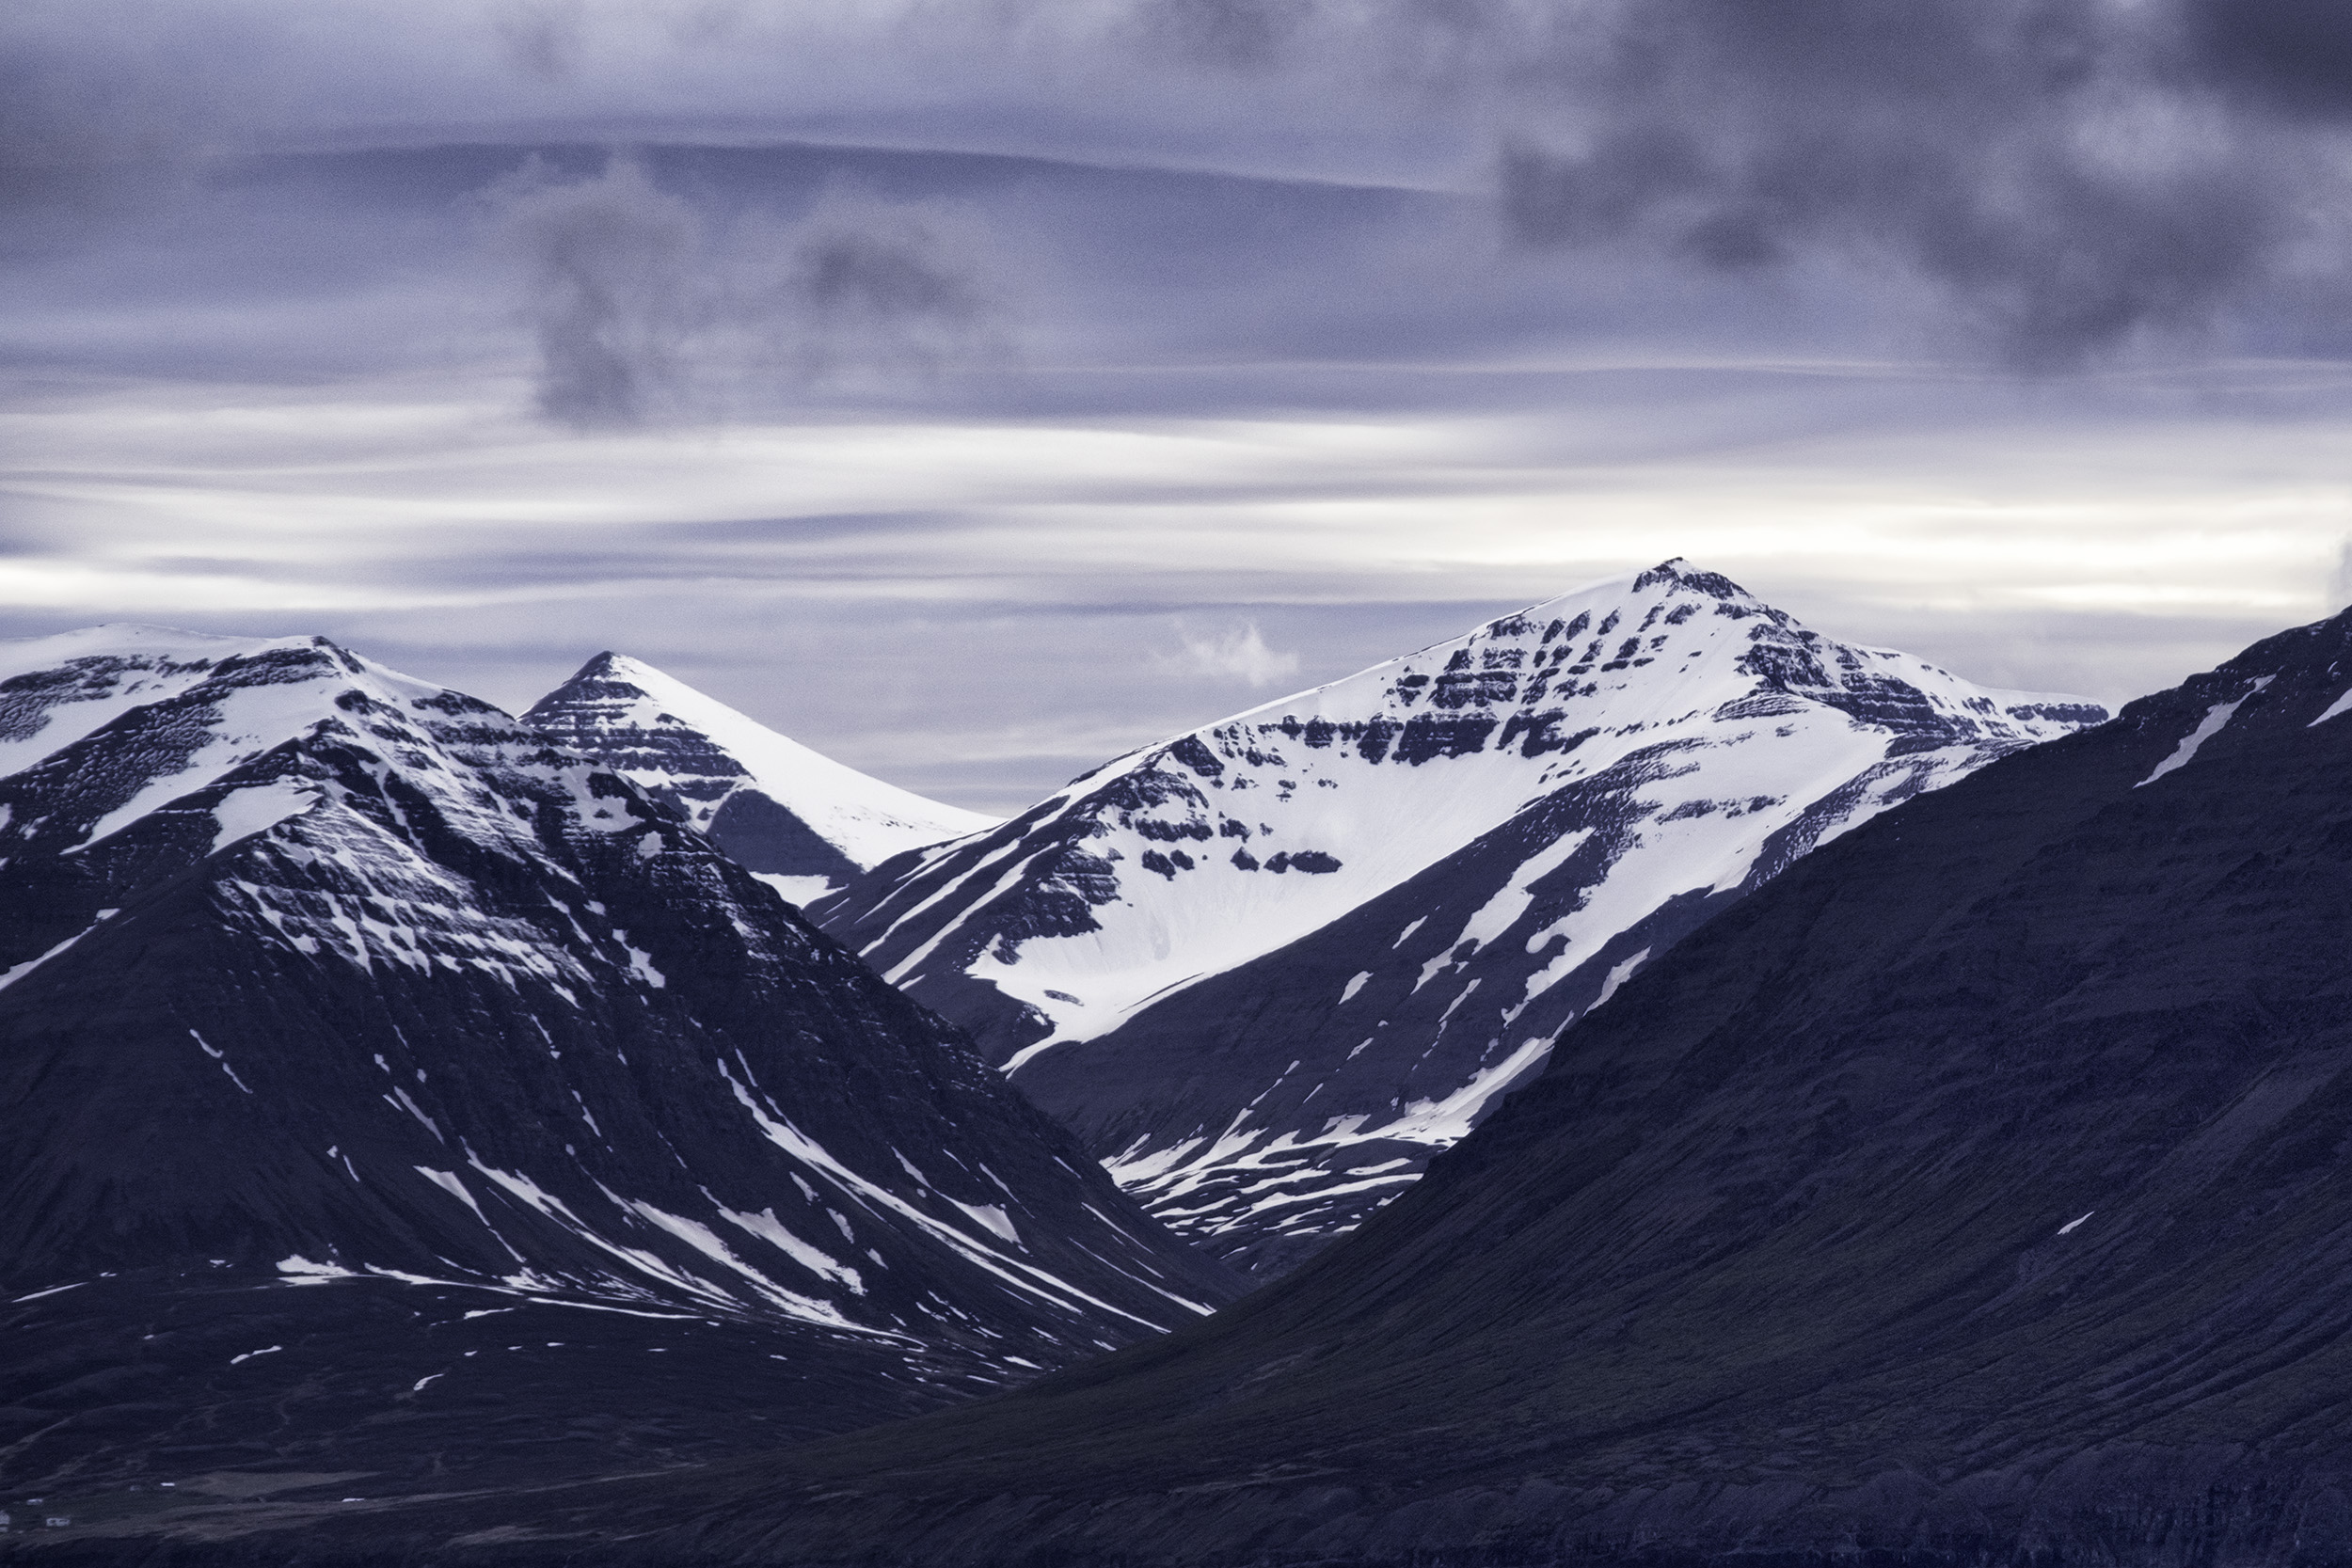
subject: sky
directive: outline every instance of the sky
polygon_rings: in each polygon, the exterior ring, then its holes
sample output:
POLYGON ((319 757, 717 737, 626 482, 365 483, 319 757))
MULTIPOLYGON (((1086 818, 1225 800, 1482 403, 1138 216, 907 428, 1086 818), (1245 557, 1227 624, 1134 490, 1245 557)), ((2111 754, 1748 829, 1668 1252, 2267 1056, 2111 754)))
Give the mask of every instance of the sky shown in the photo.
POLYGON ((1985 684, 2128 700, 2352 598, 2351 13, 2334 0, 18 0, 0 19, 0 637, 124 619, 260 635, 311 631, 517 710, 605 647, 643 657, 850 764, 962 806, 1011 813, 1106 757, 1619 572, 1686 556, 1836 637, 1912 650, 1985 684))

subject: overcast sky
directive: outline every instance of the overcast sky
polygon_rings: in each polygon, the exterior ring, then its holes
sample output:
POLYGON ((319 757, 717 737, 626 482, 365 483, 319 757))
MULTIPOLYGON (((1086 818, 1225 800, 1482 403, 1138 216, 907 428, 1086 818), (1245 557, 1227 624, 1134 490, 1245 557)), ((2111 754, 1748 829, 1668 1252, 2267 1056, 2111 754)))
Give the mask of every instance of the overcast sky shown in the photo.
POLYGON ((317 632, 516 709, 606 646, 643 657, 844 760, 960 804, 1012 811, 1110 753, 1440 638, 1602 575, 1686 555, 1834 635, 1912 649, 1986 683, 2127 699, 2352 596, 2352 17, 2337 0, 18 0, 0 19, 0 636, 128 618, 229 631, 317 632))

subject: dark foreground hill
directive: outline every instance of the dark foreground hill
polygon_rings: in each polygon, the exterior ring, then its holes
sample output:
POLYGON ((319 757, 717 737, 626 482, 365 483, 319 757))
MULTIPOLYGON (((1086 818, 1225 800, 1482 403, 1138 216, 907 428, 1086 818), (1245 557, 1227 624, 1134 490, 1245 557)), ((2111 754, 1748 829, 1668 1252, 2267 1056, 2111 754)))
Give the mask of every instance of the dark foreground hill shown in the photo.
POLYGON ((786 1453, 604 1490, 502 1498, 301 1528, 247 1544, 323 1560, 394 1550, 430 1560, 972 1564, 1749 1562, 2324 1563, 2352 1557, 2352 614, 2277 638, 2097 729, 2019 754, 1852 832, 1694 935, 1565 1036, 1547 1072, 1355 1236, 1215 1319, 989 1402, 786 1453))

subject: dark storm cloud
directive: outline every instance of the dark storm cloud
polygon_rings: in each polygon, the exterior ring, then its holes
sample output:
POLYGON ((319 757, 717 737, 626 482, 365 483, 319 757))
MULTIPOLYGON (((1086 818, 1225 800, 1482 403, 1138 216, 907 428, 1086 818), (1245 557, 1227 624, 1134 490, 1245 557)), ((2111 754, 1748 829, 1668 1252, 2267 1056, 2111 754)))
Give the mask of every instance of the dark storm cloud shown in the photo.
POLYGON ((639 164, 618 159, 595 180, 557 183, 535 163, 493 191, 492 201, 502 206, 526 263, 529 307, 539 347, 538 407, 549 418, 582 430, 642 424, 676 396, 685 338, 696 325, 693 294, 701 239, 698 220, 690 206, 655 189, 639 164))
POLYGON ((2276 111, 2352 101, 2341 62, 2352 37, 2343 6, 2261 0, 2191 0, 2187 7, 2087 0, 1641 0, 1593 8, 1550 56, 1559 105, 1549 122, 1517 138, 1501 158, 1505 217, 1518 237, 1539 246, 1636 241, 1696 267, 1739 273, 1818 263, 1907 271, 1939 287, 2014 360, 2044 368, 2069 365, 2152 330, 2196 329, 2263 287, 2310 229, 2314 199, 2344 193, 2315 137, 2293 131, 2276 111))
POLYGON ((2352 8, 2338 0, 2185 0, 2183 21, 2187 55, 2208 75, 2246 100, 2292 114, 2338 117, 2352 114, 2352 8))

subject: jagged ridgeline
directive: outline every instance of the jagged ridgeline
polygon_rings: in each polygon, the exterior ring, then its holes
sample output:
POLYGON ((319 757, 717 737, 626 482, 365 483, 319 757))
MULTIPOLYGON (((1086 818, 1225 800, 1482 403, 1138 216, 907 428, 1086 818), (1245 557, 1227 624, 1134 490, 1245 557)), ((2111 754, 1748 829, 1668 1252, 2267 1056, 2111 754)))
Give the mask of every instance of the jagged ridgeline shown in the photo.
POLYGON ((10 1296, 0 1452, 12 1478, 82 1467, 250 1463, 389 1469, 529 1451, 550 1465, 617 1449, 675 1455, 724 1441, 844 1429, 1011 1381, 1195 1318, 1235 1294, 1235 1283, 1143 1217, 1067 1135, 1007 1087, 953 1030, 889 987, 638 785, 469 697, 405 677, 317 639, 238 640, 118 626, 0 646, 0 1271, 10 1296))
POLYGON ((1030 1097, 1063 1120, 1154 1213, 1222 1258, 1263 1274, 1278 1273, 1362 1221, 1540 1067, 1554 1037, 1682 937, 1818 846, 1899 802, 2106 715, 2083 700, 1981 688, 1915 657, 1823 637, 1716 574, 1676 561, 1599 583, 1344 679, 1260 706, 1105 765, 1006 825, 903 855, 809 911, 915 997, 966 1026, 1030 1097))
MULTIPOLYGON (((1855 828, 1678 943, 1563 1036, 1545 1072, 1353 1235, 1217 1318, 998 1400, 742 1465, 542 1508, 583 1542, 628 1539, 627 1561, 1219 1564, 2093 1564, 2310 1568, 2352 1560, 2352 614, 2274 638, 2092 730, 2024 751, 1855 828)), ((445 1544, 488 1519, 460 1507, 394 1527, 414 1545, 445 1544)))

